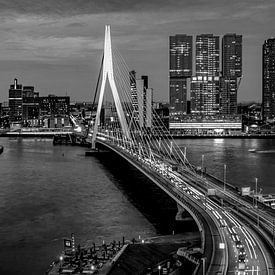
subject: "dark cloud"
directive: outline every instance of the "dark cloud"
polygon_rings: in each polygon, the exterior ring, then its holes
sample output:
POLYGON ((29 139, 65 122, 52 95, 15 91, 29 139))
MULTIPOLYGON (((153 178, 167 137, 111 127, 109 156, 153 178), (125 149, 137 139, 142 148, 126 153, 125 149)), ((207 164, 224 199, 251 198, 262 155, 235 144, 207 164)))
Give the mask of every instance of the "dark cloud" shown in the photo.
POLYGON ((249 0, 244 1, 230 0, 187 0, 116 0, 0 0, 1 11, 14 12, 26 14, 36 14, 57 15, 64 16, 82 14, 93 14, 113 12, 118 12, 129 11, 134 12, 147 11, 176 10, 180 8, 183 9, 199 9, 212 8, 214 9, 222 7, 227 11, 228 11, 227 7, 247 7, 264 2, 257 0, 249 0))
POLYGON ((75 23, 71 23, 66 26, 66 27, 71 28, 82 28, 87 26, 87 24, 85 23, 73 22, 75 23))
MULTIPOLYGON (((217 35, 222 35, 229 32, 235 32, 243 35, 244 61, 244 76, 239 94, 241 99, 246 98, 260 98, 261 80, 261 46, 265 38, 275 35, 274 13, 275 9, 275 0, 136 0, 0 0, 0 72, 5 71, 4 63, 11 64, 10 74, 14 69, 15 73, 25 72, 23 78, 31 78, 32 74, 41 79, 46 76, 49 82, 43 82, 43 88, 49 86, 53 89, 59 82, 48 72, 43 64, 52 64, 53 72, 61 62, 66 62, 68 78, 72 79, 79 88, 79 98, 85 98, 85 84, 96 81, 98 59, 102 51, 104 35, 104 24, 111 24, 113 45, 118 48, 129 66, 142 74, 149 74, 153 88, 157 91, 156 98, 167 98, 168 94, 168 36, 178 33, 185 33, 194 35, 202 33, 213 33, 217 35), (87 69, 87 61, 90 65, 90 76, 85 80, 80 72, 81 65, 87 69), (78 63, 78 70, 73 73, 68 69, 78 63), (17 61, 22 63, 20 67, 14 65, 17 61), (28 64, 30 61, 42 66, 28 64)), ((6 74, 0 74, 0 89, 7 81, 6 74)), ((61 73, 56 69, 56 75, 61 73)), ((7 97, 6 93, 1 97, 7 97)))

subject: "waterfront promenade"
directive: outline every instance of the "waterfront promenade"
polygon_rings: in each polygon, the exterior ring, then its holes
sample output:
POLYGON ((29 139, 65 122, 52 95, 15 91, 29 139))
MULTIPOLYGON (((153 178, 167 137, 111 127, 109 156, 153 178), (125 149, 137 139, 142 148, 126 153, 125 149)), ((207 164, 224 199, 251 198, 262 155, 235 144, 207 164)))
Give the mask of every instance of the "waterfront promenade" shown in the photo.
POLYGON ((0 137, 48 137, 46 138, 53 137, 54 135, 67 134, 71 134, 73 133, 73 129, 70 127, 66 128, 22 128, 15 130, 6 130, 5 132, 3 129, 0 133, 0 137))
POLYGON ((131 274, 141 274, 145 272, 150 274, 154 274, 165 270, 170 273, 177 270, 183 270, 192 274, 197 267, 201 256, 198 249, 200 242, 200 236, 196 231, 191 234, 183 234, 160 236, 149 238, 143 238, 139 236, 130 240, 124 238, 107 243, 97 244, 78 246, 75 252, 70 249, 62 253, 51 265, 46 273, 47 275, 70 274, 108 274, 113 275, 118 274, 122 275, 131 274), (184 254, 177 255, 178 248, 186 252, 184 254))

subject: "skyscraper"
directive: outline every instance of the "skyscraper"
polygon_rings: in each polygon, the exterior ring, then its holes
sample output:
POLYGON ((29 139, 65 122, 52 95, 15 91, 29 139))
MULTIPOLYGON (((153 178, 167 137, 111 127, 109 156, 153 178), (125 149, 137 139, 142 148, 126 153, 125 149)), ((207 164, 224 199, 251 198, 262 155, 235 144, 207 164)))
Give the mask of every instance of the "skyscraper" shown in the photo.
POLYGON ((22 85, 17 83, 19 82, 18 81, 15 77, 14 82, 15 83, 10 85, 9 94, 9 99, 10 117, 10 121, 13 122, 19 122, 19 124, 22 120, 22 100, 23 102, 22 95, 22 85))
POLYGON ((215 115, 219 114, 220 107, 220 103, 219 84, 220 84, 218 76, 196 76, 192 77, 191 86, 191 113, 201 115, 215 115))
POLYGON ((215 36, 212 34, 202 34, 196 36, 196 76, 219 76, 220 68, 220 60, 219 62, 220 57, 219 40, 219 36, 215 36))
POLYGON ((136 72, 133 70, 129 72, 130 83, 131 97, 131 101, 133 109, 133 120, 136 122, 138 122, 138 98, 136 82, 136 72))
POLYGON ((169 85, 170 107, 171 113, 186 113, 187 107, 187 79, 192 76, 192 37, 184 34, 177 34, 177 35, 169 37, 169 85))
POLYGON ((234 77, 229 77, 224 76, 220 77, 220 114, 225 115, 232 115, 237 114, 237 98, 238 82, 239 84, 238 78, 234 77))
POLYGON ((22 118, 23 122, 27 120, 36 119, 40 118, 39 117, 39 93, 35 91, 33 86, 24 86, 22 92, 22 118))
POLYGON ((138 95, 137 100, 138 98, 138 118, 139 126, 142 128, 148 128, 152 127, 152 110, 153 90, 150 88, 148 88, 148 76, 144 75, 140 77, 142 78, 140 79, 136 79, 136 86, 138 95))
POLYGON ((262 110, 263 120, 270 119, 275 117, 275 38, 271 38, 264 41, 263 48, 262 74, 262 110))
POLYGON ((241 77, 242 75, 242 35, 232 34, 227 34, 223 36, 222 41, 222 75, 228 77, 241 77))
POLYGON ((196 65, 196 76, 192 77, 191 84, 191 114, 208 115, 215 115, 219 113, 220 92, 219 81, 220 68, 219 45, 219 37, 212 34, 202 34, 197 36, 196 37, 196 55, 195 59, 196 65))
POLYGON ((222 76, 220 80, 221 82, 220 89, 221 87, 220 100, 221 114, 228 115, 237 114, 237 92, 238 88, 242 75, 242 35, 232 34, 225 34, 222 39, 222 76))
POLYGON ((133 125, 137 124, 142 128, 147 127, 147 128, 152 126, 152 96, 153 90, 149 88, 148 87, 148 76, 146 75, 142 75, 140 79, 136 79, 136 72, 134 71, 129 72, 130 80, 131 98, 133 110, 133 116, 131 124, 133 125))

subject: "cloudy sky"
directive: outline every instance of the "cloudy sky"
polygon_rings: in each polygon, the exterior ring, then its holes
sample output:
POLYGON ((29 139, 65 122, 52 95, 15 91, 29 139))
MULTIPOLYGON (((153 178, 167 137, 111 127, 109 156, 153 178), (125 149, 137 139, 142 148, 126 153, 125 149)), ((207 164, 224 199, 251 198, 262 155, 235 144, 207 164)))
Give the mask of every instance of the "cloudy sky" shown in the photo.
POLYGON ((78 100, 92 100, 96 80, 98 74, 103 45, 104 33, 104 25, 110 24, 113 43, 119 50, 129 67, 136 70, 139 75, 144 74, 149 75, 149 84, 154 90, 154 99, 159 100, 168 100, 168 36, 180 33, 192 34, 211 33, 218 35, 233 32, 243 35, 243 71, 244 77, 240 88, 238 97, 239 101, 261 100, 261 49, 264 40, 275 35, 275 0, 141 0, 137 1, 129 0, 0 0, 0 101, 8 100, 8 87, 16 76, 23 85, 33 85, 43 96, 52 93, 59 95, 70 95, 73 101, 78 100))

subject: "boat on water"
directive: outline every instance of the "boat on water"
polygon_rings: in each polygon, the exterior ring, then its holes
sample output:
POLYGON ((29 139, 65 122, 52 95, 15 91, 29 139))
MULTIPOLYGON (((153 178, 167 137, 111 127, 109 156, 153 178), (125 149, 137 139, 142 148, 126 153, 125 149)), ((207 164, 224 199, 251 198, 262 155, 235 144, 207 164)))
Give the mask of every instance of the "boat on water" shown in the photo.
POLYGON ((262 153, 266 154, 270 153, 271 154, 275 153, 275 150, 270 149, 272 150, 262 150, 250 149, 247 151, 254 153, 262 153))
POLYGON ((4 150, 4 148, 1 144, 0 146, 0 154, 2 154, 4 150))

